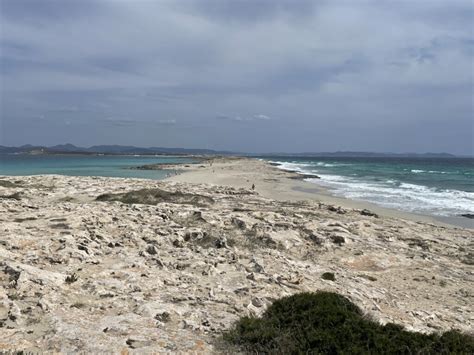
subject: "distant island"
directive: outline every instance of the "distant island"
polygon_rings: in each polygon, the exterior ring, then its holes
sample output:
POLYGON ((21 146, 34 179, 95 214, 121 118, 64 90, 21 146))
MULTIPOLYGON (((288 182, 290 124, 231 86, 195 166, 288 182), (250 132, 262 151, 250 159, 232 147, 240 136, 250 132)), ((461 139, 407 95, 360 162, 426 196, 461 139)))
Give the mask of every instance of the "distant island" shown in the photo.
POLYGON ((460 157, 449 153, 430 153, 432 152, 424 153, 389 153, 367 152, 345 151, 339 151, 337 152, 315 152, 293 153, 273 153, 263 155, 265 156, 272 156, 295 157, 332 157, 339 158, 337 157, 372 158, 385 158, 389 157, 400 158, 458 158, 460 157))
POLYGON ((171 154, 176 155, 226 155, 237 154, 232 152, 211 150, 209 149, 196 149, 176 148, 154 147, 145 148, 132 146, 112 145, 97 145, 86 148, 84 147, 79 147, 72 144, 63 144, 48 147, 44 146, 24 145, 17 147, 12 147, 0 146, 0 154, 25 154, 38 155, 42 154, 46 155, 63 154, 86 154, 95 155, 99 154, 112 155, 167 155, 171 154))
MULTIPOLYGON (((0 146, 0 154, 25 154, 36 155, 75 154, 87 154, 94 155, 98 154, 113 155, 167 155, 171 154, 176 155, 238 155, 242 156, 287 157, 332 157, 336 158, 340 157, 377 158, 377 157, 384 158, 390 157, 399 158, 457 158, 458 156, 448 153, 389 153, 367 152, 342 151, 334 152, 312 152, 290 153, 279 152, 271 153, 246 153, 231 151, 224 151, 208 149, 175 148, 157 147, 151 147, 147 148, 131 146, 113 145, 96 145, 89 147, 79 147, 72 144, 64 144, 47 147, 48 146, 36 146, 27 144, 17 147, 0 146)), ((466 158, 469 156, 462 156, 466 158)))

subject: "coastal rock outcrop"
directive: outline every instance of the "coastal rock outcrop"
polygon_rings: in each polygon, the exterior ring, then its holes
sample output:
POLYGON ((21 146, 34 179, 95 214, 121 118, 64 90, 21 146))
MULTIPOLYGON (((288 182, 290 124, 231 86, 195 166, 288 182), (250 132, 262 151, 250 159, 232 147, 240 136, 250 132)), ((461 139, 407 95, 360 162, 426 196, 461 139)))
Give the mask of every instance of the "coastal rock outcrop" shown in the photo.
POLYGON ((251 189, 134 179, 121 179, 94 177, 30 176, 1 179, 0 196, 21 196, 21 198, 0 198, 0 351, 101 352, 211 352, 215 350, 215 338, 243 315, 260 315, 276 298, 304 291, 329 290, 345 295, 380 323, 393 322, 412 330, 428 332, 454 328, 471 332, 474 326, 472 269, 473 231, 376 216, 372 213, 308 201, 294 202, 266 199, 251 189))

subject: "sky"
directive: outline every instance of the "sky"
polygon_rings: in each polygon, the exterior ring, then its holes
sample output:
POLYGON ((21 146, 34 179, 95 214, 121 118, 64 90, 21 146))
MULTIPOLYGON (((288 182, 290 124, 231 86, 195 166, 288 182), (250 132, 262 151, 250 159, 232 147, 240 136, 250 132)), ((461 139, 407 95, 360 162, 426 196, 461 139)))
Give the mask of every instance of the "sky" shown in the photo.
POLYGON ((323 151, 446 152, 457 154, 473 154, 474 123, 474 6, 472 0, 313 0, 172 0, 0 0, 0 145, 51 145, 69 143, 84 146, 99 144, 201 148, 247 152, 319 152, 323 151))

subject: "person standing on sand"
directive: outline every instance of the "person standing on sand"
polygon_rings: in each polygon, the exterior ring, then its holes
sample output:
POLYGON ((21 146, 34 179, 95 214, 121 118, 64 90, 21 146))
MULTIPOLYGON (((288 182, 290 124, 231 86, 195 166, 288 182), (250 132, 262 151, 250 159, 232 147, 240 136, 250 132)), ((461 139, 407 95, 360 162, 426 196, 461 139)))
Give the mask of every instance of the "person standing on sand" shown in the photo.
POLYGON ((255 190, 255 184, 252 184, 252 190, 255 190))

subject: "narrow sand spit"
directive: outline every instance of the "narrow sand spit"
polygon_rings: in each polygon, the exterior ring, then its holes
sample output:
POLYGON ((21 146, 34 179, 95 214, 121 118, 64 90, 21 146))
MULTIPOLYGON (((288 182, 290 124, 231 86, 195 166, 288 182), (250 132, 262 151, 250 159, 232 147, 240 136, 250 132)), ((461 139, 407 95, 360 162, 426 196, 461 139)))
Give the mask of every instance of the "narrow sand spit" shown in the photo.
POLYGON ((41 176, 0 178, 0 191, 0 352, 6 350, 110 352, 130 351, 145 352, 213 352, 216 337, 242 315, 259 314, 276 298, 303 291, 330 290, 346 295, 377 321, 403 324, 407 329, 430 332, 455 328, 470 332, 474 326, 473 297, 474 231, 444 226, 428 220, 410 220, 383 213, 373 217, 359 206, 341 207, 328 196, 322 203, 308 199, 307 185, 262 162, 245 159, 222 159, 179 168, 190 171, 165 181, 87 177, 41 176), (324 280, 320 276, 327 271, 335 274, 335 281, 324 280))
MULTIPOLYGON (((173 181, 193 183, 208 183, 239 188, 249 188, 255 183, 259 195, 272 199, 283 201, 292 201, 311 200, 345 207, 351 209, 369 209, 382 216, 406 219, 447 226, 455 226, 474 229, 474 221, 461 217, 435 218, 431 216, 415 214, 382 207, 368 202, 356 201, 331 195, 330 191, 323 186, 304 181, 307 175, 284 171, 267 162, 255 159, 231 158, 213 158, 211 166, 211 160, 196 164, 180 165, 159 165, 162 167, 188 173, 170 177, 168 181, 173 181)), ((150 170, 158 166, 149 165, 150 170)))

